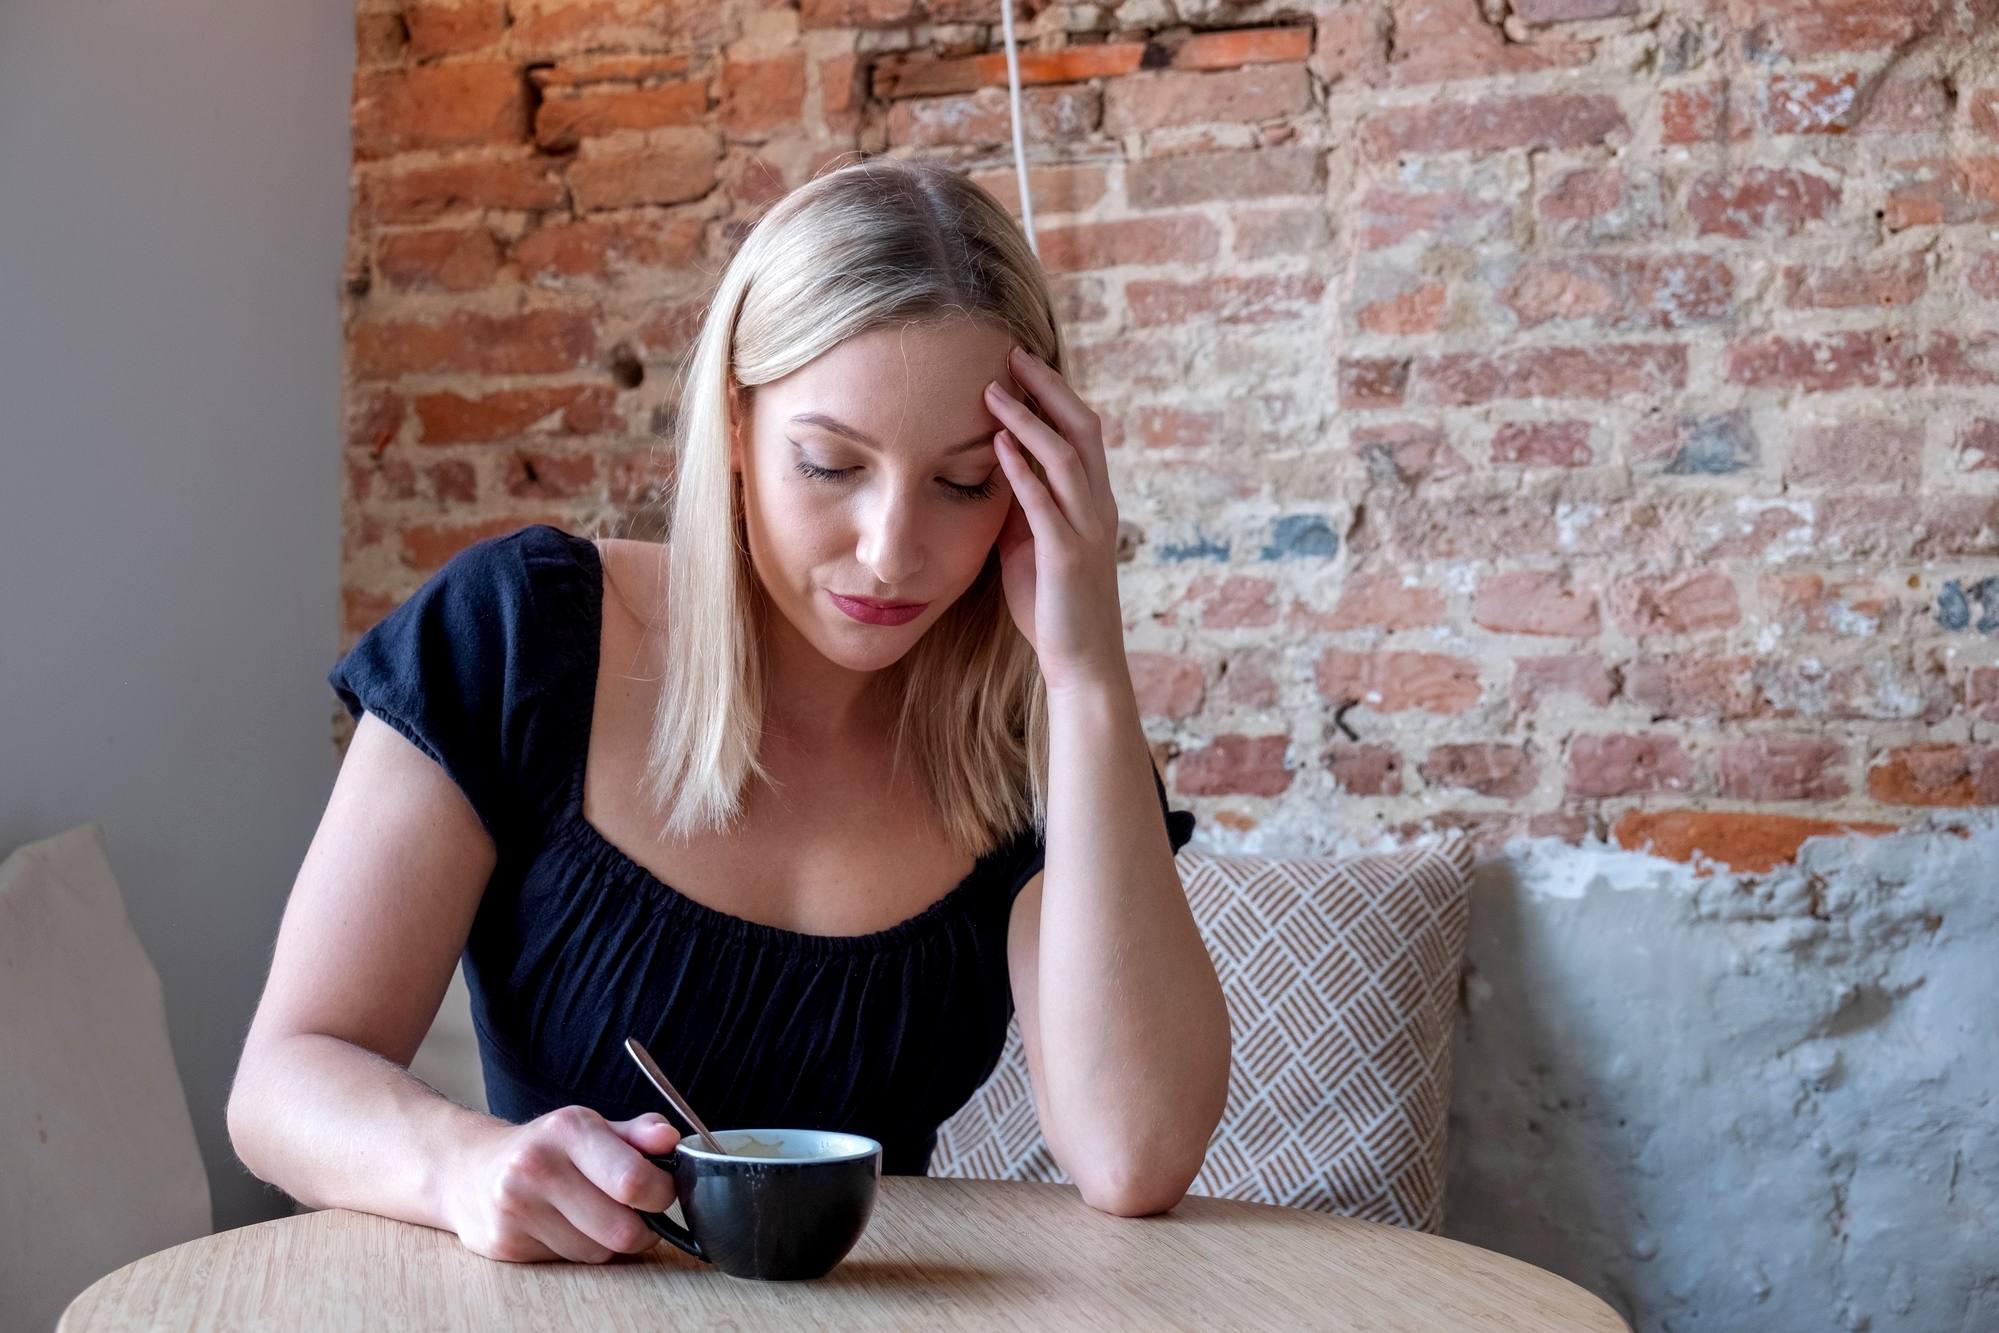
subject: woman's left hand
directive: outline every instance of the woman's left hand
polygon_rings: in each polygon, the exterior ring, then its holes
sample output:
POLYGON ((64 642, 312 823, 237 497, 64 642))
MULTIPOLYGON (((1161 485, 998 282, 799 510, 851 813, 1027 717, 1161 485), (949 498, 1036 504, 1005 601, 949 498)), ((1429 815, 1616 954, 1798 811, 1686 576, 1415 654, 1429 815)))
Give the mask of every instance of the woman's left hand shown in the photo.
POLYGON ((1008 358, 1014 380, 1040 404, 1050 421, 1044 421, 997 382, 985 389, 985 404, 1005 428, 995 436, 995 447, 1016 501, 998 538, 1004 591, 1015 623, 1036 650, 1044 680, 1051 689, 1127 677, 1123 656, 1123 628, 1116 571, 1117 509, 1109 481, 1100 420, 1050 365, 1017 347, 1008 358), (1047 477, 1046 483, 1029 466, 1030 453, 1047 477))

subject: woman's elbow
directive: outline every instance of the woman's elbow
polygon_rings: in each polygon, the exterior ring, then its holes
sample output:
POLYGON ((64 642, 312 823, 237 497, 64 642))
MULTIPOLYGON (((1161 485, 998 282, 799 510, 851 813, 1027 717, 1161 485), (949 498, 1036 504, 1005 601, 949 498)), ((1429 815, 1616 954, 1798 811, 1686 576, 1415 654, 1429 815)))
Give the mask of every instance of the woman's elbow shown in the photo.
POLYGON ((1141 1217, 1166 1212, 1181 1202, 1203 1162, 1163 1162, 1155 1156, 1142 1159, 1097 1160, 1073 1175, 1084 1202, 1098 1211, 1121 1217, 1141 1217))

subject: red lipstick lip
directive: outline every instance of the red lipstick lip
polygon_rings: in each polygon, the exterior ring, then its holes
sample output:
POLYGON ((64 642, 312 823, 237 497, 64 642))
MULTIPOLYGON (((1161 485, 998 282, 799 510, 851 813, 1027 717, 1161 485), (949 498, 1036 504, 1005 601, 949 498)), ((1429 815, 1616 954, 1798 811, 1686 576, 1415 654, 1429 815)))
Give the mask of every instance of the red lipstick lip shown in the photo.
POLYGON ((862 623, 880 626, 899 626, 917 619, 927 608, 928 602, 897 602, 850 596, 829 591, 827 595, 837 608, 851 618, 862 623))

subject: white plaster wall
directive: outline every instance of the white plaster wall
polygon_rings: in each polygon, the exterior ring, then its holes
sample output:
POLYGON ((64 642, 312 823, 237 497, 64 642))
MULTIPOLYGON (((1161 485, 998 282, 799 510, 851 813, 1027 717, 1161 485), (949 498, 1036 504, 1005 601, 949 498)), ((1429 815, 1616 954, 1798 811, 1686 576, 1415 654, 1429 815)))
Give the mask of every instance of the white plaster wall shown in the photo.
POLYGON ((1545 1266, 1601 1294, 1643 1333, 1691 1330, 1798 1333, 1856 1330, 1969 1333, 1999 1329, 1999 825, 1983 820, 1882 837, 1808 842, 1797 865, 1766 876, 1696 876, 1689 868, 1633 853, 1523 841, 1481 871, 1475 890, 1463 1011, 1456 1040, 1446 1234, 1545 1266))

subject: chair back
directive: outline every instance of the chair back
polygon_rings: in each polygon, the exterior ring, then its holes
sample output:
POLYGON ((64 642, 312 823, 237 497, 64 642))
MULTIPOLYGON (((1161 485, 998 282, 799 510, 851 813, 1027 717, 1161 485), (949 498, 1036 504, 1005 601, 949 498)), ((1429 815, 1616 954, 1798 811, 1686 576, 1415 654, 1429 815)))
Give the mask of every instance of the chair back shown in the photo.
POLYGON ((213 1227, 208 1183, 168 1036, 161 983, 130 924, 95 825, 24 846, 0 864, 0 1145, 0 1333, 50 1333, 68 1302, 96 1279, 140 1257, 203 1235, 213 1227))

